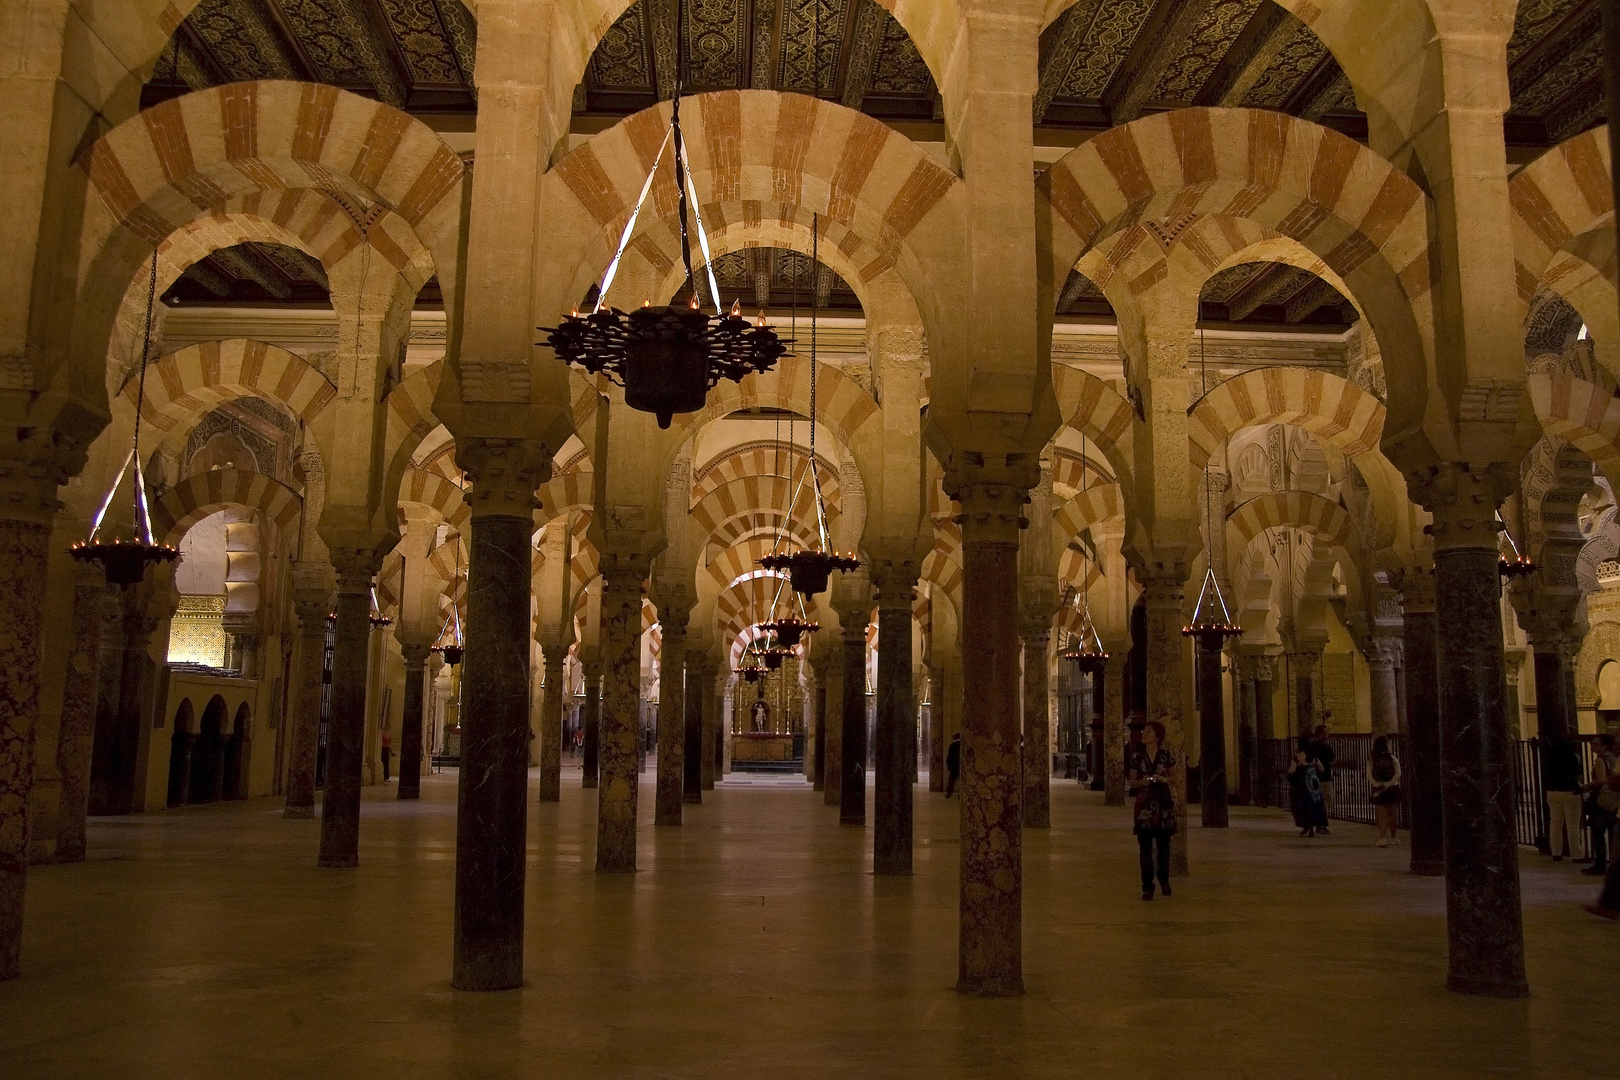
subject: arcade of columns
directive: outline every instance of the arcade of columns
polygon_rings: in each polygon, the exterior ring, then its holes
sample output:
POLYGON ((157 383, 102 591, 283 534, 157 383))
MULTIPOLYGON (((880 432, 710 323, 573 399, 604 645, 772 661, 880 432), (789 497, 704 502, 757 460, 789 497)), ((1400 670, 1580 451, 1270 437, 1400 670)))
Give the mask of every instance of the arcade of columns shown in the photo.
MULTIPOLYGON (((683 109, 693 177, 717 253, 764 245, 807 252, 815 214, 825 263, 856 291, 865 315, 863 371, 827 364, 814 410, 835 492, 834 541, 864 560, 814 604, 812 770, 844 823, 871 825, 877 873, 909 874, 918 661, 941 716, 926 754, 938 763, 947 726, 962 730, 960 989, 993 996, 1021 992, 1021 830, 1047 825, 1048 672, 1083 586, 1113 657, 1102 680, 1107 798, 1119 802, 1130 609, 1141 597, 1145 715, 1164 722, 1181 765, 1199 742, 1185 621, 1211 558, 1251 632, 1232 646, 1237 742, 1290 727, 1271 711, 1280 650, 1308 668, 1337 617, 1370 663, 1375 730, 1406 722, 1414 803, 1413 871, 1445 875, 1452 989, 1508 997, 1526 992, 1508 756, 1511 738, 1498 562, 1498 508, 1546 571, 1514 586, 1513 604, 1532 644, 1539 724, 1570 729, 1581 535, 1574 504, 1620 454, 1613 390, 1620 373, 1608 130, 1587 131, 1510 175, 1502 134, 1512 0, 1283 0, 1338 58, 1371 125, 1367 146, 1282 112, 1198 107, 1147 116, 1098 135, 1038 171, 1030 124, 1040 31, 1067 5, 1051 0, 884 0, 927 60, 946 105, 942 154, 835 103, 765 90, 695 95, 683 109), (1355 304, 1354 361, 1337 369, 1257 363, 1207 382, 1199 371, 1198 295, 1215 273, 1261 260, 1312 271, 1355 304), (1072 269, 1099 286, 1117 315, 1119 363, 1105 378, 1054 357, 1054 303, 1072 269), (1590 335, 1553 364, 1526 364, 1525 316, 1543 289, 1578 308, 1590 335), (1279 428, 1302 462, 1326 462, 1311 484, 1244 487, 1234 451, 1279 428), (868 625, 876 624, 875 819, 864 821, 868 625)), ((0 977, 16 977, 29 857, 82 858, 93 756, 110 756, 104 811, 141 809, 153 736, 140 707, 143 647, 175 610, 167 569, 110 599, 66 560, 127 452, 150 258, 162 289, 210 251, 252 239, 288 245, 317 259, 330 279, 336 350, 318 364, 272 344, 232 338, 167 349, 148 381, 142 453, 159 488, 154 514, 166 540, 228 506, 253 511, 279 551, 278 620, 258 628, 290 656, 284 788, 289 816, 313 812, 321 643, 336 612, 319 866, 357 866, 382 651, 401 704, 402 799, 420 774, 425 670, 448 603, 465 619, 453 978, 460 989, 503 989, 522 982, 526 803, 532 762, 541 801, 558 799, 561 717, 582 669, 595 758, 598 871, 634 871, 638 818, 673 827, 710 784, 730 669, 771 604, 775 581, 750 575, 789 505, 788 479, 713 453, 720 422, 755 406, 811 413, 804 350, 660 430, 612 386, 563 367, 535 340, 601 276, 664 135, 667 104, 571 143, 571 89, 624 0, 478 0, 476 168, 431 130, 397 110, 325 85, 234 83, 138 111, 137 96, 189 2, 29 0, 0 9, 0 79, 10 105, 0 178, 0 348, 6 428, 0 469, 0 977), (179 447, 211 407, 247 395, 284 405, 304 433, 297 486, 239 468, 179 476, 179 447), (655 806, 637 805, 642 642, 656 620, 661 678, 655 806), (442 361, 402 365, 416 292, 435 275, 444 293, 448 342, 442 361), (109 642, 124 650, 122 695, 102 722, 82 672, 107 670, 109 642), (381 650, 368 620, 375 588, 397 640, 381 650), (104 602, 123 636, 103 634, 104 602)), ((673 188, 664 175, 610 297, 666 299, 681 286, 673 188)), ((1176 863, 1196 874, 1198 834, 1182 830, 1176 863)), ((1229 768, 1241 794, 1256 767, 1243 753, 1229 768)))

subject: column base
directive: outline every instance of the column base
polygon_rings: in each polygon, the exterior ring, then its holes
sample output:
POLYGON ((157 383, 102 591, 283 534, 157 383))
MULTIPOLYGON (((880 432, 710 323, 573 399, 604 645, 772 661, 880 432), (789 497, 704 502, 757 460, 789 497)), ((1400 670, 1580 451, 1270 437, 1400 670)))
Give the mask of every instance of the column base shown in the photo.
POLYGON ((312 819, 315 815, 313 806, 289 806, 284 807, 283 817, 289 819, 312 819))
POLYGON ((318 859, 318 866, 322 868, 356 868, 359 864, 358 856, 351 855, 331 856, 322 855, 318 859))
POLYGON ((1022 996, 1026 991, 1021 978, 1006 979, 1002 978, 971 979, 960 979, 955 988, 958 993, 966 996, 987 997, 1011 997, 1022 996))
POLYGON ((397 793, 397 799, 402 800, 417 800, 421 797, 419 789, 411 790, 413 789, 400 788, 397 793))
POLYGON ((1510 999, 1527 997, 1530 993, 1527 981, 1516 981, 1504 983, 1487 978, 1479 978, 1454 974, 1447 974, 1446 987, 1454 992, 1476 996, 1510 999))
POLYGON ((1445 873, 1445 866, 1442 860, 1420 862, 1412 861, 1409 872, 1416 876, 1437 877, 1443 877, 1445 873))
POLYGON ((858 818, 851 818, 840 816, 840 825, 844 826, 864 828, 866 823, 864 817, 858 818))

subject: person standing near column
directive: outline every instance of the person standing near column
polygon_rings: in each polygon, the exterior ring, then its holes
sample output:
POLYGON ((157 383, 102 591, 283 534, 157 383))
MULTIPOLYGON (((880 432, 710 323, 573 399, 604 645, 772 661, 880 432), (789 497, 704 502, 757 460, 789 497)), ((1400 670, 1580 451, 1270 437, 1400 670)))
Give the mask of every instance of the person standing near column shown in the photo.
MULTIPOLYGON (((1324 821, 1330 817, 1333 811, 1335 786, 1334 777, 1334 763, 1336 755, 1329 741, 1328 730, 1325 725, 1319 725, 1315 728, 1313 739, 1307 752, 1308 756, 1316 763, 1321 791, 1324 821)), ((1317 831, 1324 835, 1328 834, 1328 826, 1324 823, 1317 831)))
POLYGON ((1170 896, 1170 839, 1177 827, 1174 801, 1170 786, 1174 759, 1170 751, 1162 745, 1166 728, 1157 721, 1150 721, 1144 726, 1141 743, 1134 745, 1127 761, 1126 774, 1134 800, 1133 830, 1138 842, 1143 901, 1153 901, 1155 876, 1164 896, 1170 896))
POLYGON ((1379 736, 1374 739, 1373 751, 1366 766, 1370 789, 1370 800, 1374 805, 1379 834, 1377 846, 1385 847, 1398 842, 1398 822, 1401 797, 1400 782, 1400 762, 1389 750, 1387 737, 1379 736))
POLYGON ((384 784, 390 782, 391 776, 390 766, 391 760, 391 736, 388 728, 384 726, 381 731, 380 740, 380 753, 384 784))
POLYGON ((1576 747, 1568 740, 1549 731, 1543 736, 1541 749, 1543 782, 1548 810, 1548 835, 1549 853, 1555 862, 1578 852, 1574 851, 1579 845, 1581 814, 1581 769, 1576 747))

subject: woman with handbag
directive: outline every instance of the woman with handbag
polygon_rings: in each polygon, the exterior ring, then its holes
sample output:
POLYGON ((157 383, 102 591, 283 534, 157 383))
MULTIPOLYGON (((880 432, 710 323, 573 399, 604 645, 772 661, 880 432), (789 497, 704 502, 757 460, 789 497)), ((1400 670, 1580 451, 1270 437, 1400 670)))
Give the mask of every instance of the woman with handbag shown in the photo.
POLYGON ((1379 833, 1377 846, 1382 848, 1398 842, 1398 821, 1401 798, 1401 769, 1399 761, 1388 748, 1388 740, 1380 735, 1374 741, 1372 754, 1367 761, 1366 768, 1370 786, 1370 800, 1374 806, 1379 833))
POLYGON ((1174 758, 1162 744, 1165 734, 1164 726, 1159 721, 1149 721, 1143 728, 1141 742, 1128 747, 1131 752, 1126 763, 1126 773, 1129 790, 1134 796, 1133 831, 1138 841, 1143 901, 1153 901, 1155 876, 1164 895, 1172 895, 1169 878, 1171 837, 1176 830, 1175 807, 1170 785, 1174 758))
POLYGON ((1306 738, 1302 738, 1294 759, 1289 765, 1287 773, 1291 788, 1292 808, 1296 826, 1300 828, 1302 836, 1315 836, 1318 832, 1327 833, 1327 821, 1325 804, 1320 783, 1321 770, 1319 761, 1311 757, 1306 738))

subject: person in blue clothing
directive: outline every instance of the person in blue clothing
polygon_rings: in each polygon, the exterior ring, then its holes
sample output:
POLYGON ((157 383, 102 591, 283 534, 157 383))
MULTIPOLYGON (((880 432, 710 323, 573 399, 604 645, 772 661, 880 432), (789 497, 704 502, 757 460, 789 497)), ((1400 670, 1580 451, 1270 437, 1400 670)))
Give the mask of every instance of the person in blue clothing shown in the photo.
POLYGON ((1318 760, 1310 757, 1307 741, 1303 739, 1288 769, 1291 792, 1291 803, 1296 826, 1300 828, 1302 836, 1313 836, 1327 832, 1326 810, 1320 783, 1321 768, 1318 760))

